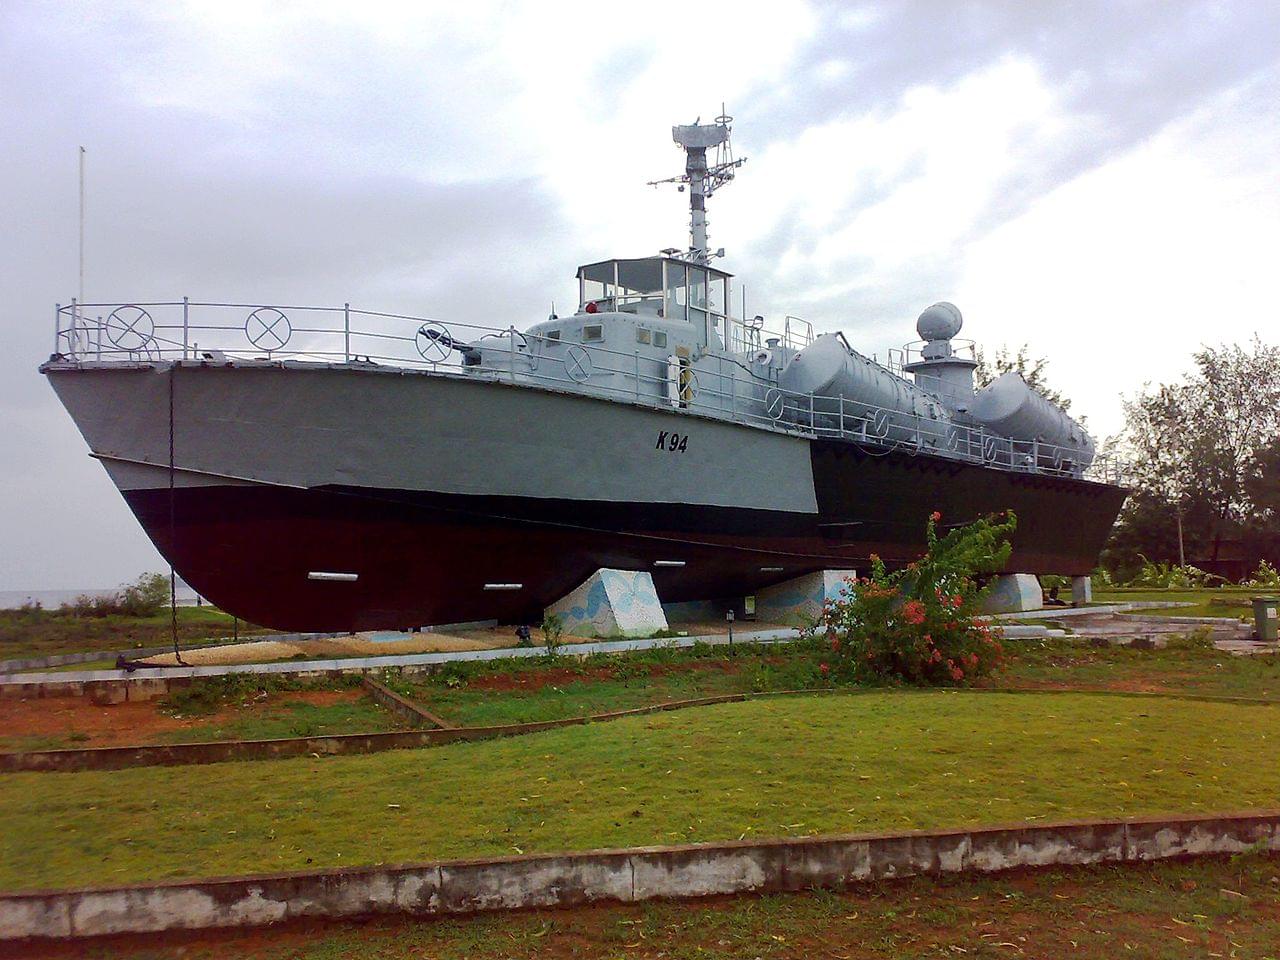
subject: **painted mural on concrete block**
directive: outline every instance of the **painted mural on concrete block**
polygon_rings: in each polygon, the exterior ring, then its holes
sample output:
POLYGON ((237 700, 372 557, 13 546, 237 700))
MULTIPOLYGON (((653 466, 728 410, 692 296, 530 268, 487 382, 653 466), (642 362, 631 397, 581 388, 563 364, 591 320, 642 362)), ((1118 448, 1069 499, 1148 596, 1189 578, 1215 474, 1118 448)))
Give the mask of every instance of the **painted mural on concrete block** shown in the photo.
POLYGON ((996 577, 994 583, 983 604, 984 610, 989 613, 1004 613, 1023 612, 1042 609, 1043 604, 1041 587, 1036 576, 1029 574, 1009 574, 996 577))
POLYGON ((815 621, 819 618, 825 601, 838 599, 846 579, 856 577, 855 570, 825 570, 807 574, 761 590, 756 597, 756 617, 758 621, 775 623, 804 624, 815 621))
POLYGON ((658 599, 651 573, 603 568, 597 571, 580 586, 545 610, 548 615, 555 614, 562 618, 565 633, 570 635, 607 637, 622 636, 647 636, 668 628, 668 622, 658 599))

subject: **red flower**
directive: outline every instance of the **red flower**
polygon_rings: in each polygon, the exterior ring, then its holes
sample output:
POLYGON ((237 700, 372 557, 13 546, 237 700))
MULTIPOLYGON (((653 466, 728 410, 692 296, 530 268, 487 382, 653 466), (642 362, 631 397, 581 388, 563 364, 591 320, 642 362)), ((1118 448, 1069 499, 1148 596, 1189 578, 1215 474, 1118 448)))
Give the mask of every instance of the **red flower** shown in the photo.
POLYGON ((833 635, 830 640, 830 647, 833 652, 838 651, 840 644, 839 638, 833 635))
POLYGON ((829 665, 826 663, 820 663, 820 669, 821 673, 825 676, 829 674, 829 665))
POLYGON ((976 667, 979 659, 976 653, 970 653, 969 658, 970 668, 976 667))
POLYGON ((951 671, 951 675, 953 679, 958 681, 963 679, 964 673, 962 669, 958 667, 954 667, 951 671))
POLYGON ((922 624, 925 620, 926 614, 923 604, 916 600, 912 600, 905 603, 902 608, 903 617, 909 623, 916 625, 922 624))
POLYGON ((942 518, 942 514, 938 511, 934 511, 930 516, 930 520, 935 523, 939 522, 942 518))

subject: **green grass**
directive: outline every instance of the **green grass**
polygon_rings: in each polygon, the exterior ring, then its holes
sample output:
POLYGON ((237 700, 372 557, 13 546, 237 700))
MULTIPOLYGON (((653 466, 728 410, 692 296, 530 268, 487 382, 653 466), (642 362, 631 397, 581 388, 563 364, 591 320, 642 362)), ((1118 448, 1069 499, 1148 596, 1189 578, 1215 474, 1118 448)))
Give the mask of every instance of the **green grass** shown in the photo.
POLYGON ((691 648, 671 648, 557 661, 511 659, 455 664, 436 674, 413 674, 387 679, 395 688, 454 725, 477 726, 543 721, 637 708, 661 702, 727 694, 813 688, 819 685, 818 654, 798 643, 773 646, 742 644, 733 649, 699 644, 691 648), (507 680, 498 690, 485 683, 497 676, 507 680))
MULTIPOLYGON (((103 617, 79 616, 54 609, 0 610, 0 659, 15 659, 104 650, 110 651, 161 646, 171 642, 171 620, 168 608, 152 617, 107 616, 103 617)), ((179 642, 185 644, 231 635, 234 621, 232 617, 212 606, 178 608, 179 642)), ((240 634, 263 633, 265 629, 240 622, 240 634)))
POLYGON ((1138 601, 1164 601, 1172 603, 1190 603, 1192 606, 1148 608, 1135 612, 1140 615, 1238 618, 1252 620, 1251 596, 1268 594, 1266 590, 1255 588, 1228 587, 1222 588, 1178 589, 1110 588, 1104 591, 1095 591, 1093 598, 1095 603, 1118 603, 1138 601))
POLYGON ((492 960, 579 957, 583 960, 614 960, 619 957, 672 958, 769 958, 852 957, 889 960, 910 957, 1035 957, 1039 960, 1203 957, 1275 958, 1280 941, 1279 858, 1254 855, 1151 864, 1041 870, 995 876, 946 876, 857 885, 842 891, 596 906, 569 910, 522 911, 425 922, 406 918, 376 918, 365 922, 171 935, 162 940, 33 944, 32 958, 119 957, 134 960, 180 956, 192 959, 233 956, 250 960, 336 960, 353 957, 387 960, 428 957, 440 960, 492 960), (1223 898, 1222 888, 1244 893, 1248 901, 1223 898))
POLYGON ((987 685, 1012 686, 1028 684, 1083 688, 1100 688, 1280 699, 1280 655, 1234 656, 1200 644, 1172 642, 1168 648, 1148 651, 1111 646, 1096 648, 1077 640, 1052 638, 1005 641, 1005 649, 1009 658, 1003 670, 987 681, 987 685))
POLYGON ((1280 707, 1075 695, 875 692, 733 703, 501 740, 373 755, 65 774, 10 774, 0 778, 0 889, 115 883, 288 869, 634 845, 1165 812, 1221 811, 1274 804, 1280 786, 1280 707))
POLYGON ((225 722, 205 724, 184 730, 167 733, 160 740, 169 743, 286 738, 391 731, 406 727, 395 716, 367 696, 356 700, 324 705, 311 704, 301 700, 289 700, 287 694, 281 694, 264 710, 250 710, 244 715, 225 722))

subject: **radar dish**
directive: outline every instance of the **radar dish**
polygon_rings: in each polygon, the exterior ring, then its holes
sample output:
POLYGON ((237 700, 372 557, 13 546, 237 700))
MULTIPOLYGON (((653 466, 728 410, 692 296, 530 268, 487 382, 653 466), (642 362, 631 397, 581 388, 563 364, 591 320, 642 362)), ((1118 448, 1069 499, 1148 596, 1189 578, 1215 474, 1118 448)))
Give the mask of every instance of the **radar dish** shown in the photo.
POLYGON ((916 327, 918 335, 926 341, 950 340, 960 331, 963 321, 961 313, 955 305, 945 301, 933 304, 924 310, 919 316, 916 327))

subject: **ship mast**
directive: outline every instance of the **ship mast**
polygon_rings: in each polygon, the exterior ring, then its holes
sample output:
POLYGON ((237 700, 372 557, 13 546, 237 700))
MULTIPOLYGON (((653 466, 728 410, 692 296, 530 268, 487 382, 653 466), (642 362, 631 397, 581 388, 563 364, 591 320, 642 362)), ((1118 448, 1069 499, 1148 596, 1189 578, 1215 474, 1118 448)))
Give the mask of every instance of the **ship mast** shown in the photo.
POLYGON ((690 196, 690 228, 691 244, 687 259, 699 263, 708 263, 712 256, 708 246, 706 200, 717 189, 733 179, 737 168, 746 162, 746 158, 733 159, 730 138, 732 118, 725 113, 722 104, 722 113, 710 124, 701 124, 696 119, 694 124, 673 126, 672 131, 673 139, 686 153, 685 174, 649 183, 654 186, 667 183, 677 183, 682 193, 688 183, 690 196), (712 148, 716 150, 714 163, 708 164, 707 151, 712 148))

